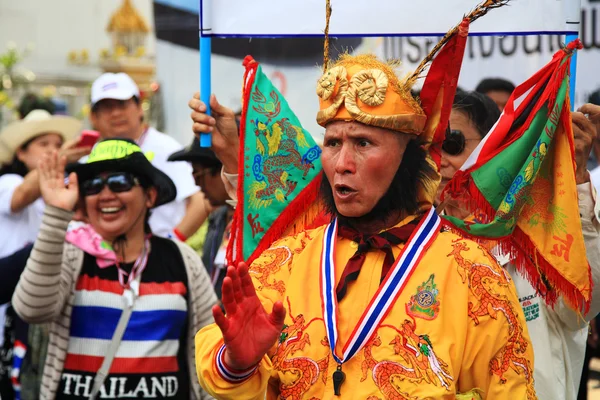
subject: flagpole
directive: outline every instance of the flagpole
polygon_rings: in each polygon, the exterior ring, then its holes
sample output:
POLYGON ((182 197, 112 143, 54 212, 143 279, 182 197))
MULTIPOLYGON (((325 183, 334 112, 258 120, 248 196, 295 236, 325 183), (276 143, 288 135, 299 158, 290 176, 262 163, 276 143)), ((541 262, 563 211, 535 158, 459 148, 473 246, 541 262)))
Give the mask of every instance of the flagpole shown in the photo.
MULTIPOLYGON (((581 13, 581 0, 570 0, 569 2, 568 13, 566 23, 568 30, 576 30, 576 33, 566 34, 566 44, 570 43, 571 41, 576 40, 579 36, 581 13)), ((577 68, 577 51, 575 51, 572 56, 570 66, 570 81, 569 85, 570 89, 571 110, 574 111, 575 103, 577 68)))
MULTIPOLYGON (((212 28, 211 21, 211 0, 199 0, 199 21, 200 25, 199 34, 200 66, 200 98, 207 106, 207 114, 210 115, 211 76, 211 36, 208 36, 212 28)), ((211 133, 200 133, 200 147, 211 147, 211 133)))

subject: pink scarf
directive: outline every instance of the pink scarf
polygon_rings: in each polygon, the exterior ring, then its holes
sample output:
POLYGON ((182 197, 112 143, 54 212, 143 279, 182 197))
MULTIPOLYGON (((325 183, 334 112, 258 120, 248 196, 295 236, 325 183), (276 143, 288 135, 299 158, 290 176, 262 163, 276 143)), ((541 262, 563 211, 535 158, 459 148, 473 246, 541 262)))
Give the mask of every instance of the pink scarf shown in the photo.
POLYGON ((87 224, 68 231, 66 235, 66 241, 74 245, 89 254, 96 257, 97 265, 101 268, 105 268, 117 264, 117 257, 110 244, 102 239, 102 237, 97 233, 95 231, 91 225, 87 224))

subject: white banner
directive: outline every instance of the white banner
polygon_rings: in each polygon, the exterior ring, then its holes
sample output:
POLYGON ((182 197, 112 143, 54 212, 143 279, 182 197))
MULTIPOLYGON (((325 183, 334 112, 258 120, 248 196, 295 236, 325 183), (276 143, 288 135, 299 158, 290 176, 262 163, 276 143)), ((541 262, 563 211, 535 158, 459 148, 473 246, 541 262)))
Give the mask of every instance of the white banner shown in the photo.
MULTIPOLYGON (((330 24, 330 36, 428 36, 443 35, 452 27, 461 21, 462 17, 477 5, 476 0, 331 0, 332 12, 330 24)), ((208 35, 226 37, 322 36, 325 25, 325 0, 200 0, 201 31, 208 35)), ((579 2, 575 0, 511 0, 507 6, 492 10, 483 18, 473 24, 470 30, 470 34, 494 35, 568 33, 574 30, 573 25, 566 23, 578 17, 579 2)))

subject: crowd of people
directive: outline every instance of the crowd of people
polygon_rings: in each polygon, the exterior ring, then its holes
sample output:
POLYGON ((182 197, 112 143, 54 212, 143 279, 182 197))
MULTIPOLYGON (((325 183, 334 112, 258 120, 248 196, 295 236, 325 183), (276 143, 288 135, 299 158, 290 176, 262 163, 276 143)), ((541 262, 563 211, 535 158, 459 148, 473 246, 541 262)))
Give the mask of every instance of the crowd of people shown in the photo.
POLYGON ((135 390, 140 385, 147 385, 145 396, 158 393, 166 397, 181 397, 182 392, 200 399, 200 389, 195 375, 193 339, 196 332, 212 320, 210 307, 217 301, 205 265, 212 268, 216 257, 202 262, 198 253, 182 243, 197 232, 211 213, 211 224, 220 224, 202 239, 208 254, 219 252, 224 235, 223 218, 232 218, 225 205, 225 194, 204 183, 222 165, 210 150, 200 151, 193 145, 185 149, 173 139, 144 123, 138 87, 127 74, 108 73, 99 77, 92 86, 90 123, 100 134, 100 141, 94 148, 80 145, 81 123, 72 117, 52 116, 52 102, 26 97, 30 109, 23 111, 23 119, 9 125, 0 135, 0 143, 6 154, 0 178, 3 206, 1 219, 6 236, 2 241, 3 304, 10 304, 3 319, 1 398, 79 398, 93 395, 120 397, 135 390), (137 286, 134 298, 138 298, 118 350, 112 355, 111 380, 117 367, 125 380, 99 392, 91 381, 107 353, 123 305, 120 299, 124 287, 137 286), (64 165, 84 167, 70 175, 68 190, 64 186, 64 165), (60 168, 62 187, 53 180, 60 168), (63 203, 71 193, 73 205, 63 203), (60 273, 68 266, 71 276, 60 273), (170 326, 160 323, 166 317, 170 326), (206 196, 198 184, 205 188, 206 196))
MULTIPOLYGON (((2 308, 0 344, 0 399, 166 398, 221 399, 303 398, 418 399, 430 398, 575 400, 587 398, 588 364, 600 345, 594 318, 600 311, 600 207, 593 182, 600 184, 599 95, 571 115, 574 134, 577 190, 581 225, 594 288, 589 313, 572 309, 561 299, 551 308, 529 281, 517 271, 511 258, 493 257, 480 246, 440 227, 440 219, 434 209, 444 188, 498 120, 515 86, 503 79, 484 79, 474 91, 457 90, 443 144, 439 170, 428 162, 428 150, 423 144, 425 114, 418 100, 406 88, 389 90, 382 102, 373 101, 369 118, 350 111, 350 104, 322 97, 318 122, 326 129, 322 147, 323 179, 320 194, 332 221, 318 228, 279 240, 250 265, 227 263, 227 248, 237 199, 240 114, 220 104, 214 95, 210 99, 211 116, 197 94, 190 101, 192 134, 211 133, 212 148, 201 148, 197 137, 186 147, 145 123, 138 86, 125 73, 105 73, 92 83, 90 123, 101 137, 93 147, 80 143, 81 122, 71 117, 53 115, 52 103, 28 95, 19 110, 21 118, 0 131, 0 272, 0 301, 2 308), (285 254, 269 278, 282 285, 257 285, 255 269, 272 262, 285 254), (464 280, 475 265, 488 273, 482 281, 464 280), (482 290, 493 294, 495 304, 481 305, 482 290)), ((398 80, 393 71, 376 58, 346 57, 337 63, 351 78, 377 68, 391 84, 398 80)), ((459 202, 445 201, 442 213, 463 219, 470 215, 459 202)))

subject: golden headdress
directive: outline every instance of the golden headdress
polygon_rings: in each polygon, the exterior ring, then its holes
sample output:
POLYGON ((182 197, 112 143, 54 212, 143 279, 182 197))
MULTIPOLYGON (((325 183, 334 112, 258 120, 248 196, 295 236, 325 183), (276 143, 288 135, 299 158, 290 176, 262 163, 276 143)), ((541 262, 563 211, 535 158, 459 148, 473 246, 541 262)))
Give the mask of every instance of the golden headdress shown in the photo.
POLYGON ((406 85, 401 84, 393 69, 394 66, 379 60, 373 55, 364 55, 352 56, 345 54, 330 68, 326 71, 318 81, 317 88, 320 104, 320 110, 317 115, 317 122, 323 126, 332 121, 339 120, 349 121, 354 120, 364 124, 418 135, 423 131, 427 118, 420 105, 412 96, 406 85))

